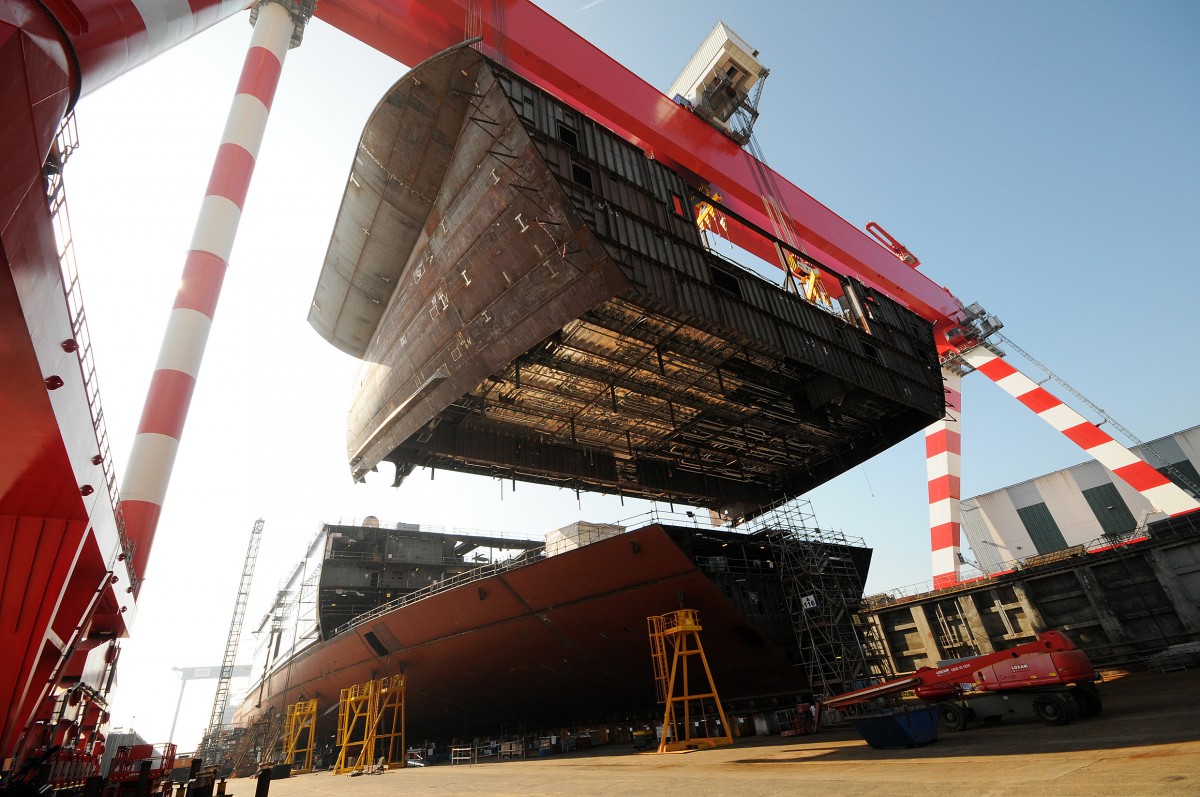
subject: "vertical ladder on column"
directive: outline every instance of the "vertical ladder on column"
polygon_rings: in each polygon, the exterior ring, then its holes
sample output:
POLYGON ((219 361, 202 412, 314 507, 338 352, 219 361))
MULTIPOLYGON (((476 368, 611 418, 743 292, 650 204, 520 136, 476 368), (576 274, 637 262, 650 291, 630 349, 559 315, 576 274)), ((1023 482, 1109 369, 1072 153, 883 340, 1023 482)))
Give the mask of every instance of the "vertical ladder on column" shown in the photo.
POLYGON ((668 666, 665 642, 663 634, 663 616, 652 616, 647 618, 653 671, 655 680, 656 694, 658 702, 665 702, 667 696, 668 674, 668 666))

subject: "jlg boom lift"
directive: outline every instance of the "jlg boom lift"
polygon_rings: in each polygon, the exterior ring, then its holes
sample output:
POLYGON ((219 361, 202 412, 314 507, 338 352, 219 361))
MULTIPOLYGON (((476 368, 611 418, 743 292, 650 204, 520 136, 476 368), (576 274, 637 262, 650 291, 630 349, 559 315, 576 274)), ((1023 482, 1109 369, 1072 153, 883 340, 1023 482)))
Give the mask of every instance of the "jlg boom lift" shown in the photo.
POLYGON ((936 667, 925 667, 882 683, 834 696, 819 703, 819 711, 845 709, 909 691, 921 700, 935 703, 939 725, 946 730, 963 730, 970 720, 999 720, 1006 716, 1032 715, 1049 725, 1063 725, 1078 717, 1092 716, 1101 712, 1102 702, 1095 684, 1098 678, 1087 655, 1058 631, 1046 631, 1034 641, 1018 645, 1010 649, 952 662, 936 667))

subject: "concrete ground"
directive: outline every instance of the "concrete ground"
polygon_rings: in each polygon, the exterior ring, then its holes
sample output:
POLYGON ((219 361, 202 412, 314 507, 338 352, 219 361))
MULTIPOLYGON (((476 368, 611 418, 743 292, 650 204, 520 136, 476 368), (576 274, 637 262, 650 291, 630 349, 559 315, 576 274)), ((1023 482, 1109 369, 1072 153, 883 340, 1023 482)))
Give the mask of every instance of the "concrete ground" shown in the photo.
MULTIPOLYGON (((663 755, 612 746, 537 759, 392 770, 379 775, 350 776, 316 772, 271 782, 271 797, 305 797, 312 795, 371 797, 400 794, 472 795, 585 795, 634 796, 730 794, 747 795, 809 794, 827 797, 882 797, 902 795, 1037 797, 1041 795, 1101 797, 1200 795, 1200 670, 1166 673, 1142 673, 1113 678, 1100 686, 1106 707, 1100 716, 1053 728, 1031 720, 1006 720, 997 726, 974 726, 965 732, 943 733, 937 741, 909 750, 872 749, 852 730, 835 729, 808 737, 739 739, 731 748, 663 755)), ((234 780, 228 792, 239 797, 254 795, 255 780, 234 780)))

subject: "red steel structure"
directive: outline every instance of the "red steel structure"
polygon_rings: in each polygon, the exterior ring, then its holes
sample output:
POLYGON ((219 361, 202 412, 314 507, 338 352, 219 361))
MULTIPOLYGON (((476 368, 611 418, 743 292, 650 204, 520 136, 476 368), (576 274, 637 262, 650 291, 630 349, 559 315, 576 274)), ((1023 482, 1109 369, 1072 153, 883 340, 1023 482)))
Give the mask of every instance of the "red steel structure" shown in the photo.
MULTIPOLYGON (((965 353, 988 351, 980 345, 988 330, 978 322, 979 314, 915 268, 921 263, 903 246, 873 222, 866 233, 851 225, 690 111, 682 107, 533 4, 522 0, 484 4, 474 0, 412 0, 403 3, 372 0, 325 0, 315 15, 404 64, 414 64, 465 38, 465 31, 482 36, 484 52, 552 94, 564 99, 681 174, 706 195, 720 194, 731 241, 767 262, 778 263, 778 244, 827 276, 823 283, 832 296, 839 294, 839 276, 853 278, 892 297, 930 322, 947 375, 973 366, 962 358, 965 353), (777 189, 776 201, 791 219, 802 254, 767 232, 775 227, 759 187, 765 183, 777 189)), ((957 583, 960 563, 960 470, 958 442, 946 433, 945 471, 930 469, 931 552, 936 587, 957 583)), ((1131 485, 1169 515, 1200 509, 1200 504, 1150 467, 1134 468, 1129 451, 1119 462, 1130 469, 1113 471, 1124 480, 1137 470, 1131 485)), ((1112 439, 1093 424, 1079 417, 1086 434, 1066 435, 1093 456, 1097 439, 1112 439)), ((953 429, 957 432, 961 399, 955 376, 947 387, 948 405, 953 398, 953 429)))
POLYGON ((961 511, 961 411, 962 407, 961 376, 955 369, 942 369, 946 398, 946 413, 944 419, 926 428, 926 454, 932 558, 935 589, 956 583, 961 549, 961 511))
MULTIPOLYGON (((66 154, 55 139, 65 115, 79 97, 245 7, 241 0, 175 0, 153 3, 124 0, 4 0, 0 5, 0 219, 0 435, 0 561, 4 561, 0 592, 0 628, 0 757, 8 768, 23 736, 29 747, 72 740, 59 737, 48 721, 64 712, 56 705, 54 685, 65 682, 102 684, 108 658, 115 658, 114 640, 125 634, 134 614, 137 578, 110 476, 112 472, 93 375, 85 367, 89 353, 77 285, 64 276, 47 187, 66 154)), ((92 735, 78 735, 73 744, 97 745, 92 735)))
MULTIPOLYGON (((78 289, 63 276, 45 184, 64 154, 55 147, 56 131, 79 97, 247 6, 245 0, 0 0, 0 189, 0 369, 0 436, 7 448, 0 460, 0 548, 5 561, 0 600, 5 656, 0 663, 0 758, 11 759, 22 736, 46 711, 57 682, 82 678, 92 655, 126 632, 135 611, 138 579, 143 575, 166 482, 146 490, 134 480, 127 498, 132 534, 127 534, 111 473, 95 388, 84 367, 82 313, 62 297, 78 289)), ((766 168, 734 142, 669 99, 527 0, 322 0, 316 16, 404 64, 415 64, 471 35, 481 35, 483 52, 550 92, 568 101, 689 179, 697 189, 720 192, 734 242, 772 263, 777 257, 773 227, 757 186, 766 168)), ((952 362, 981 341, 960 300, 915 269, 916 260, 860 231, 779 175, 770 173, 810 265, 826 273, 859 280, 904 304, 932 323, 943 360, 952 362)), ((139 433, 164 434, 177 442, 192 369, 160 359, 160 366, 184 376, 158 376, 139 433), (172 405, 157 403, 164 394, 174 396, 172 405)), ((227 135, 208 193, 238 205, 255 149, 227 135)), ((208 287, 182 292, 176 306, 203 315, 215 288, 222 250, 193 242, 187 268, 208 271, 208 287)), ((1167 513, 1194 510, 1194 500, 1161 499, 1174 485, 1152 484, 1144 472, 1131 482, 1167 513)), ((1089 423, 1067 435, 1089 451, 1108 447, 1089 423)), ((939 485, 956 483, 957 472, 938 472, 939 485)), ((1116 466, 1123 479, 1134 470, 1126 460, 1116 466)), ((170 331, 163 351, 177 351, 170 331)), ((955 563, 942 580, 956 580, 955 563)), ((295 11, 295 0, 275 0, 295 11)), ((837 278, 826 281, 836 294, 837 278)))

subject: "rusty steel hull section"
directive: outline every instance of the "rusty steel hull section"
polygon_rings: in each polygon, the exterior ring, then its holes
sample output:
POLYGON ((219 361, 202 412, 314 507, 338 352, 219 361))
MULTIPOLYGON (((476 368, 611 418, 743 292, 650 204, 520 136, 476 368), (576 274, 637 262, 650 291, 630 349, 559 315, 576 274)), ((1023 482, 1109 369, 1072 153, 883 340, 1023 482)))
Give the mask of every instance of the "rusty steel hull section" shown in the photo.
POLYGON ((417 465, 709 506, 737 518, 768 502, 800 494, 883 450, 942 416, 943 396, 930 325, 883 295, 846 280, 867 310, 852 324, 709 252, 691 216, 695 195, 685 179, 574 110, 465 47, 432 59, 395 84, 364 130, 309 319, 330 342, 367 361, 350 419, 349 458, 356 479, 383 460, 396 463, 399 479, 417 465))
POLYGON ((265 683, 254 686, 234 720, 245 721, 305 698, 317 698, 324 725, 334 723, 340 689, 402 671, 407 677, 407 728, 418 738, 466 735, 521 721, 534 728, 540 724, 586 721, 653 711, 656 701, 645 617, 666 613, 683 605, 700 610, 704 650, 725 703, 799 696, 807 688, 802 669, 753 625, 661 526, 650 526, 429 596, 365 622, 303 651, 274 670, 265 683))

